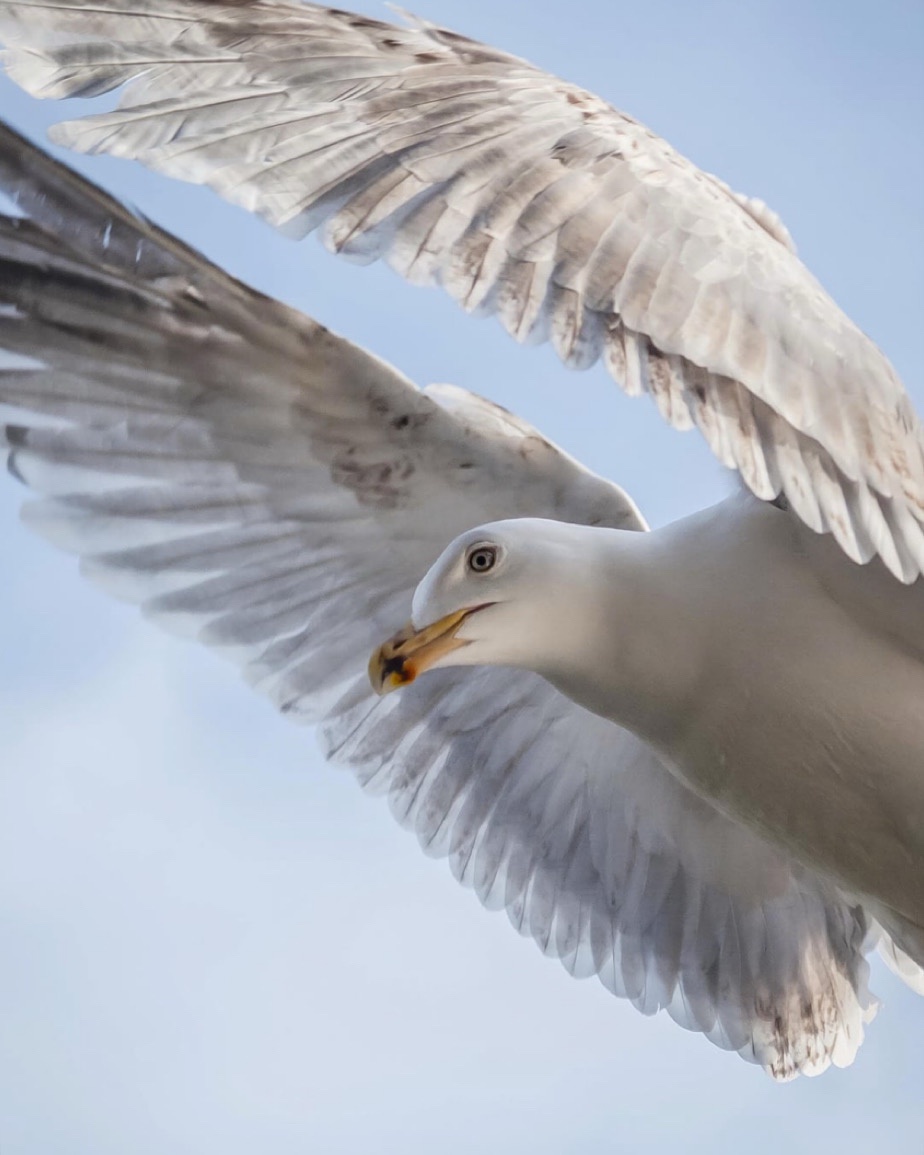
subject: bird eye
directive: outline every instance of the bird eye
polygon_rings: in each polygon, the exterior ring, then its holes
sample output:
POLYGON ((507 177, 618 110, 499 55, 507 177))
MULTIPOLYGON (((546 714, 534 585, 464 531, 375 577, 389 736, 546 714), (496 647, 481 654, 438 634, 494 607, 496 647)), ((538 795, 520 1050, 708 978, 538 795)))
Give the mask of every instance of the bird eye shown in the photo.
POLYGON ((467 559, 468 569, 477 574, 484 574, 491 570, 496 563, 498 550, 493 546, 487 545, 479 545, 472 548, 469 553, 467 559))

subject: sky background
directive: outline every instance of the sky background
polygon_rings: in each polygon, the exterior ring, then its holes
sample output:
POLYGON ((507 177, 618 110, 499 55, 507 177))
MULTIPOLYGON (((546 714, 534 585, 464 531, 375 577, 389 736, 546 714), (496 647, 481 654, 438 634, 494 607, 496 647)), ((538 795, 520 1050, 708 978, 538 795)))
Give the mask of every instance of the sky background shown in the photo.
MULTIPOLYGON (((163 636, 77 579, 75 564, 18 526, 19 488, 0 481, 0 1155, 302 1155, 613 1152, 924 1152, 924 1004, 877 964, 873 986, 885 1003, 853 1068, 784 1086, 659 1016, 647 1020, 592 982, 577 983, 454 883, 444 863, 426 859, 380 801, 364 797, 346 771, 323 765, 310 732, 284 723, 212 655, 163 636)), ((887 351, 921 410, 924 406, 924 5, 818 0, 652 0, 632 5, 594 0, 426 0, 419 13, 517 53, 593 90, 644 121, 702 166, 777 209, 794 235, 804 259, 847 312, 887 351)), ((238 274, 392 361, 421 384, 452 380, 511 406, 592 467, 622 483, 656 525, 721 497, 731 484, 697 438, 664 428, 650 403, 625 399, 601 370, 569 375, 547 349, 519 350, 494 322, 468 320, 437 293, 407 287, 385 268, 358 269, 327 255, 313 240, 294 245, 204 191, 168 182, 123 161, 77 158, 74 165, 238 274)), ((0 81, 0 114, 34 138, 75 108, 36 103, 0 81)), ((382 16, 378 4, 352 6, 382 16)))

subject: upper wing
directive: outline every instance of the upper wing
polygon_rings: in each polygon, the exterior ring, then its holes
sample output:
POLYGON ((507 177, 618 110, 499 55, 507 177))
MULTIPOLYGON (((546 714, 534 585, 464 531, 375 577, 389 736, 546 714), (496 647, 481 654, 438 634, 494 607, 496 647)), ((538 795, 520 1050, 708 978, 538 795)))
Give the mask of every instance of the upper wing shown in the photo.
POLYGON ((129 155, 172 175, 203 183, 299 236, 321 224, 327 245, 365 261, 381 256, 413 280, 441 283, 468 310, 495 311, 517 339, 550 339, 567 363, 586 366, 600 357, 630 393, 648 391, 675 426, 700 426, 715 453, 763 499, 784 495, 812 529, 832 532, 848 555, 861 562, 878 553, 897 577, 910 582, 924 570, 924 437, 910 403, 886 358, 840 311, 796 257, 786 230, 764 204, 741 196, 694 166, 640 124, 591 95, 512 57, 421 21, 403 29, 337 10, 280 0, 210 3, 188 0, 7 0, 0 11, 9 74, 32 93, 43 96, 93 95, 132 81, 117 112, 58 127, 55 138, 75 148, 129 155))
POLYGON ((14 419, 0 428, 12 471, 42 495, 27 511, 37 528, 80 555, 85 572, 240 662, 248 678, 292 715, 321 720, 329 754, 353 764, 363 782, 387 792, 398 815, 432 852, 449 855, 455 873, 576 974, 593 974, 648 1012, 666 1006, 674 1017, 784 1077, 852 1059, 872 1004, 866 989, 866 916, 823 883, 696 799, 630 734, 581 710, 536 676, 504 670, 438 671, 384 701, 372 695, 364 669, 370 648, 409 613, 414 585, 451 537, 478 522, 523 514, 643 529, 635 507, 618 488, 590 474, 516 419, 459 389, 443 409, 388 366, 297 313, 246 288, 0 127, 0 190, 15 199, 17 216, 0 217, 0 366, 0 406, 14 419))

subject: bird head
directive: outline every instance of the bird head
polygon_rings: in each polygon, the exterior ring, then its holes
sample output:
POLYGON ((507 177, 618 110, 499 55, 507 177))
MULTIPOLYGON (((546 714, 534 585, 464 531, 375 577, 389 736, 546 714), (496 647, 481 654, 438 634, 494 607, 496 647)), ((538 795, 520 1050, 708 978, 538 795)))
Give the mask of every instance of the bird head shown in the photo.
POLYGON ((380 695, 408 684, 428 669, 465 665, 500 665, 530 668, 540 672, 566 648, 581 644, 579 624, 587 615, 581 592, 587 564, 586 536, 608 531, 537 519, 520 519, 483 525, 458 537, 445 549, 418 586, 413 597, 411 622, 376 649, 369 662, 370 681, 380 695))

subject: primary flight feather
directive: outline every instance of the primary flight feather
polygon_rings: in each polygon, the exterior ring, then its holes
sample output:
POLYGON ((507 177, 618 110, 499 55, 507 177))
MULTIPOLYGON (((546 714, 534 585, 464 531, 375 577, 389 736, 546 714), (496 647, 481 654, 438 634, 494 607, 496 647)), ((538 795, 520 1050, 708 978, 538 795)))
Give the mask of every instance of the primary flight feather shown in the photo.
POLYGON ((784 1077, 851 1061, 873 1009, 863 956, 876 943, 912 986, 924 987, 924 773, 922 593, 924 462, 920 424, 890 365, 809 276, 774 214, 698 170, 632 119, 515 59, 421 22, 404 29, 312 5, 5 3, 0 18, 10 74, 37 95, 88 95, 127 83, 120 110, 58 130, 69 145, 134 156, 165 172, 204 182, 296 234, 320 225, 332 247, 444 286, 469 309, 495 311, 519 339, 550 337, 564 360, 587 365, 600 356, 629 391, 649 391, 674 425, 697 425, 753 492, 652 534, 624 492, 585 470, 524 423, 461 389, 418 390, 391 368, 286 307, 252 292, 6 131, 0 144, 0 186, 20 207, 0 228, 0 345, 20 358, 0 370, 0 401, 16 411, 4 434, 13 472, 44 495, 28 515, 42 531, 83 556, 85 570, 162 620, 228 652, 284 711, 320 722, 329 753, 349 763, 459 876, 576 974, 593 974, 647 1012, 665 1006, 676 1019, 784 1077), (406 617, 413 623, 371 663, 379 687, 431 670, 398 696, 375 700, 365 675, 368 654, 406 617))

